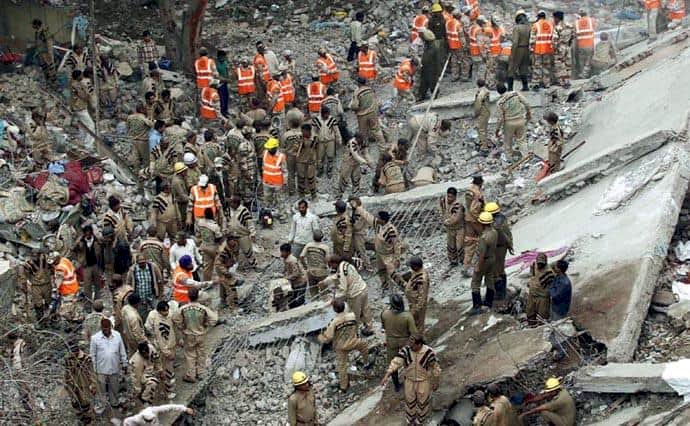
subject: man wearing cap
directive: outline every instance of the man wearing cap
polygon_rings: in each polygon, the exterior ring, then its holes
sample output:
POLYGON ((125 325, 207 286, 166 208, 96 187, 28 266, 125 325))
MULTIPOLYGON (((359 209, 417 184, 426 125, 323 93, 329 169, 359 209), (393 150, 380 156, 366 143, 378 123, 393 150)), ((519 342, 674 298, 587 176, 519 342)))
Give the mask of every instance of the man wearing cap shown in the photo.
MULTIPOLYGON (((413 316, 405 308, 404 301, 401 295, 396 293, 390 296, 390 308, 384 309, 381 315, 381 323, 385 332, 386 340, 387 363, 390 363, 400 350, 409 342, 409 338, 418 332, 413 316)), ((392 374, 392 378, 396 392, 400 390, 401 386, 397 370, 392 374)))
POLYGON ((48 264, 52 266, 54 272, 52 289, 54 293, 59 295, 61 302, 59 308, 58 315, 68 321, 79 322, 83 319, 83 315, 79 306, 77 298, 80 286, 78 280, 76 269, 70 260, 61 256, 59 252, 53 252, 48 255, 47 260, 48 264))
POLYGON ((269 138, 264 145, 264 152, 262 158, 262 179, 264 194, 264 200, 266 207, 270 209, 279 217, 284 208, 283 203, 284 187, 288 182, 289 176, 286 155, 282 152, 278 150, 279 142, 277 138, 269 138))
POLYGON ((476 314, 480 313, 481 305, 481 287, 483 282, 486 287, 486 291, 484 305, 490 308, 492 307, 495 293, 494 287, 496 279, 495 275, 496 247, 498 235, 496 230, 492 227, 493 217, 489 212, 481 212, 477 221, 482 225, 482 231, 478 241, 476 253, 477 259, 472 278, 471 283, 473 307, 472 314, 476 314))
POLYGON ((344 201, 339 199, 334 204, 336 215, 333 220, 333 224, 331 230, 331 239, 333 246, 333 254, 339 257, 346 259, 351 258, 352 243, 353 231, 351 222, 347 210, 347 205, 344 201))
POLYGON ((163 296, 165 285, 160 268, 154 262, 150 262, 143 253, 138 253, 135 258, 136 263, 131 266, 128 272, 125 280, 126 284, 132 287, 135 293, 139 295, 141 302, 139 308, 139 312, 142 319, 146 318, 149 312, 155 308, 156 301, 163 296))
POLYGON ((174 174, 171 180, 170 187, 173 201, 177 207, 177 212, 180 216, 177 224, 180 223, 182 213, 186 214, 189 200, 189 189, 186 184, 186 176, 188 169, 186 165, 182 162, 176 162, 174 166, 174 174))
POLYGON ((69 394, 72 406, 75 410, 78 418, 84 425, 89 425, 95 422, 95 417, 92 404, 97 385, 96 375, 94 371, 91 357, 81 350, 76 341, 69 342, 69 351, 65 358, 65 386, 69 394))
POLYGON ((379 104, 373 89, 367 85, 367 79, 358 76, 357 81, 358 88, 354 92, 350 105, 350 109, 354 111, 357 117, 358 128, 358 132, 362 137, 362 141, 366 142, 373 137, 377 144, 380 153, 384 152, 387 148, 387 144, 382 131, 379 119, 379 104))
POLYGON ((318 422, 316 411, 315 397, 310 384, 309 378, 303 371, 295 371, 292 375, 292 381, 294 388, 294 392, 288 397, 288 418, 289 426, 316 426, 318 422))
MULTIPOLYGON (((183 156, 183 162, 187 169, 184 175, 185 185, 188 192, 194 185, 198 184, 200 175, 203 174, 199 165, 199 159, 198 155, 191 151, 198 151, 198 146, 186 143, 184 148, 185 152, 183 156)), ((196 134, 190 133, 187 140, 192 139, 196 140, 196 134)), ((187 212, 179 212, 184 215, 187 212)))
POLYGON ((553 24, 546 20, 546 11, 540 10, 537 15, 537 21, 531 26, 530 41, 531 50, 534 56, 532 70, 532 86, 533 90, 539 90, 539 88, 547 88, 550 86, 552 74, 554 49, 553 40, 553 24))
POLYGON ((356 321, 360 324, 362 335, 366 336, 370 336, 374 333, 371 329, 371 314, 368 302, 368 286, 355 267, 350 263, 335 255, 332 255, 327 259, 330 270, 335 271, 319 284, 320 287, 335 288, 335 299, 341 299, 345 301, 350 311, 354 313, 356 321))
POLYGON ((562 385, 558 378, 552 377, 546 381, 544 390, 541 393, 545 396, 539 400, 550 399, 550 401, 526 412, 519 416, 521 420, 531 415, 539 413, 545 422, 552 424, 566 426, 574 426, 576 417, 576 408, 574 399, 562 385))
POLYGON ((230 232, 238 238, 239 249, 244 259, 245 266, 252 268, 256 268, 256 259, 253 250, 253 243, 256 237, 256 232, 253 218, 248 208, 242 204, 239 196, 234 196, 230 199, 228 213, 228 228, 230 232))
POLYGON ((483 228, 478 220, 479 216, 483 210, 484 202, 484 196, 482 190, 483 180, 482 176, 477 175, 472 178, 472 183, 464 194, 465 201, 464 205, 465 215, 464 220, 465 224, 464 245, 464 259, 463 264, 464 268, 463 275, 467 277, 472 276, 471 269, 479 237, 483 228))
POLYGON ((575 34, 573 25, 564 21, 564 13, 560 11, 553 12, 553 21, 554 25, 553 34, 553 40, 554 54, 553 58, 554 64, 554 76, 562 87, 570 87, 570 79, 572 71, 572 62, 571 60, 572 46, 575 34))
POLYGON ((338 120, 332 116, 330 108, 322 104, 320 114, 312 116, 312 128, 315 132, 316 138, 318 143, 316 167, 318 168, 318 176, 321 177, 324 171, 329 179, 331 176, 336 154, 336 148, 342 144, 341 134, 338 125, 338 120))
POLYGON ((220 285, 220 304, 225 306, 232 312, 237 308, 238 298, 237 287, 241 282, 236 276, 238 257, 239 259, 239 250, 238 239, 236 235, 230 233, 222 243, 217 256, 214 262, 214 280, 218 281, 220 285))
POLYGON ((318 287, 318 284, 324 280, 329 274, 329 270, 327 258, 332 255, 331 250, 327 243, 322 242, 323 238, 323 232, 319 229, 313 230, 313 241, 306 244, 299 255, 299 259, 306 268, 310 295, 313 297, 318 295, 318 293, 325 290, 325 287, 318 287))
POLYGON ((493 227, 497 232, 495 268, 494 279, 495 277, 495 299, 502 300, 506 297, 507 277, 505 270, 506 253, 514 254, 513 243, 513 237, 508 218, 502 213, 499 205, 494 202, 489 202, 484 207, 484 211, 492 214, 493 220, 493 227))
POLYGON ((199 290, 196 286, 188 289, 187 295, 189 303, 184 304, 180 309, 178 314, 174 319, 175 324, 182 330, 184 341, 185 373, 183 380, 187 382, 196 382, 206 368, 207 354, 206 334, 211 327, 215 326, 218 321, 218 316, 216 312, 198 302, 199 296, 199 290))
POLYGON ((149 165, 149 155, 148 134, 150 130, 154 126, 154 122, 146 116, 146 109, 144 103, 138 102, 135 107, 135 112, 128 116, 126 122, 128 131, 127 136, 132 142, 133 146, 131 161, 137 171, 149 165))
POLYGON ((360 353, 365 369, 369 369, 373 365, 369 363, 369 347, 365 340, 358 337, 357 324, 356 316, 354 312, 345 312, 345 304, 342 299, 336 298, 331 302, 333 310, 336 314, 327 327, 316 339, 321 343, 333 343, 333 348, 336 353, 336 366, 338 373, 340 392, 346 392, 349 388, 348 359, 349 353, 356 350, 360 353))
POLYGON ((430 278, 428 272, 424 267, 422 259, 418 256, 414 256, 407 262, 411 272, 402 275, 394 274, 394 279, 403 289, 405 295, 410 304, 410 312, 414 319, 417 331, 423 333, 425 329, 425 319, 428 300, 428 295, 430 287, 430 278))
POLYGON ((209 179, 207 175, 199 175, 198 185, 193 186, 190 191, 189 201, 187 209, 186 223, 189 230, 194 222, 205 217, 205 211, 208 207, 212 210, 213 216, 221 225, 223 220, 222 207, 215 185, 209 183, 209 179))
POLYGON ((548 264, 546 253, 538 253, 535 264, 532 264, 530 270, 531 276, 529 282, 527 304, 525 310, 528 320, 531 325, 536 325, 538 322, 538 316, 545 320, 550 319, 550 298, 549 289, 556 275, 548 264))
POLYGON ((449 262, 451 267, 458 266, 463 255, 464 237, 464 207, 457 196, 458 190, 454 187, 447 188, 446 196, 440 199, 440 206, 443 219, 443 224, 446 229, 447 239, 447 253, 449 262))
POLYGON ((374 167, 373 161, 369 158, 364 148, 364 140, 362 134, 358 133, 347 142, 346 149, 341 163, 341 167, 339 175, 339 183, 336 198, 342 198, 349 185, 352 184, 352 195, 356 195, 360 192, 361 172, 361 166, 365 165, 372 170, 374 167))
POLYGON ((511 52, 509 57, 507 86, 509 91, 513 91, 513 83, 516 78, 522 82, 522 90, 525 91, 529 90, 528 83, 528 77, 530 69, 530 35, 531 31, 525 11, 521 9, 515 13, 515 21, 516 25, 513 27, 511 52))
POLYGON ((312 200, 316 200, 317 193, 316 182, 317 154, 318 142, 312 130, 312 125, 308 123, 301 124, 301 137, 296 155, 297 171, 297 182, 299 196, 303 198, 309 194, 312 200))
POLYGON ((160 356, 161 367, 163 371, 164 386, 169 399, 174 390, 175 376, 174 363, 178 341, 177 340, 176 331, 173 321, 173 316, 171 312, 169 303, 165 301, 159 301, 155 309, 150 312, 147 317, 144 325, 147 335, 151 337, 151 342, 160 356))

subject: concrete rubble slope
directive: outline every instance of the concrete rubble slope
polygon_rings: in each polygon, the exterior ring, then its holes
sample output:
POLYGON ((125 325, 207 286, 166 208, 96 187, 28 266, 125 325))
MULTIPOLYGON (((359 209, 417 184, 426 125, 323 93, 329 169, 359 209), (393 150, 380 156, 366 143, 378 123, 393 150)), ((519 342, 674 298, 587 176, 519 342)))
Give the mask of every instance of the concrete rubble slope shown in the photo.
POLYGON ((667 393, 675 393, 674 389, 661 377, 667 364, 663 363, 656 364, 642 363, 611 363, 604 366, 587 366, 582 368, 575 373, 575 389, 586 392, 609 393, 631 393, 644 392, 667 393))

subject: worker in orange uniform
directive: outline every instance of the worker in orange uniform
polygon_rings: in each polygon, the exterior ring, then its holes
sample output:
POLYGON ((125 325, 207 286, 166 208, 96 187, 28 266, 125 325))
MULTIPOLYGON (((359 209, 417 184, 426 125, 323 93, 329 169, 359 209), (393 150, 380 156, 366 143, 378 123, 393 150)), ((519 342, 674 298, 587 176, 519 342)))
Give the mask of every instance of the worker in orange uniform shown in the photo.
POLYGON ((412 44, 419 38, 422 30, 426 29, 429 19, 430 10, 428 6, 424 6, 421 11, 421 14, 417 15, 413 20, 412 23, 411 38, 410 40, 412 44))
POLYGON ((274 74, 272 79, 267 82, 266 91, 268 105, 268 109, 273 116, 282 116, 284 114, 286 105, 282 87, 280 81, 280 73, 274 74))
POLYGON ((205 210, 210 207, 213 211, 214 218, 218 224, 222 226, 223 216, 222 211, 222 207, 215 184, 209 184, 209 177, 203 174, 199 176, 198 184, 191 187, 189 197, 186 220, 187 227, 191 229, 193 222, 205 217, 205 210))
POLYGON ((452 13, 455 7, 449 2, 446 2, 443 6, 443 10, 442 14, 445 22, 447 24, 453 17, 452 13))
POLYGON ((646 11, 647 22, 649 41, 654 41, 657 37, 657 25, 659 10, 661 7, 661 0, 638 0, 643 4, 646 11))
POLYGON ((418 60, 415 57, 403 60, 398 67, 393 83, 397 93, 396 100, 396 107, 399 106, 400 102, 404 100, 413 103, 415 102, 415 98, 411 90, 414 84, 414 76, 418 68, 419 64, 418 60))
POLYGON ((213 79, 208 87, 204 87, 201 89, 200 104, 200 115, 203 120, 214 121, 221 117, 220 97, 217 89, 219 84, 218 80, 213 79))
POLYGON ((61 256, 59 252, 52 252, 47 257, 48 264, 52 266, 54 273, 52 284, 53 297, 59 297, 60 301, 59 308, 57 312, 60 317, 67 321, 75 322, 79 322, 83 320, 83 316, 78 305, 78 293, 80 287, 76 273, 76 269, 70 260, 61 256))
POLYGON ((198 89, 208 87, 213 79, 219 76, 214 59, 208 57, 208 53, 205 48, 201 48, 199 53, 200 57, 196 59, 194 64, 196 76, 196 85, 198 89))
POLYGON ((537 15, 537 21, 531 26, 530 43, 530 47, 533 54, 532 79, 532 86, 533 90, 537 91, 541 88, 547 88, 550 86, 554 52, 553 43, 553 24, 546 20, 546 11, 540 10, 537 15))
POLYGON ((486 22, 486 18, 480 15, 477 18, 471 26, 468 34, 469 40, 469 52, 472 63, 472 76, 474 81, 481 79, 485 79, 486 71, 486 62, 488 38, 485 27, 486 22))
POLYGON ((577 43, 575 59, 575 74, 577 78, 589 78, 591 70, 591 63, 594 51, 595 25, 594 19, 588 16, 586 10, 580 9, 579 13, 580 17, 575 23, 575 27, 577 43))
POLYGON ((240 98, 245 106, 249 106, 251 97, 256 93, 256 87, 255 82, 256 70, 254 66, 249 64, 248 58, 242 58, 238 67, 237 67, 235 72, 237 80, 237 91, 240 98))
POLYGON ((255 81, 257 94, 255 95, 260 99, 264 99, 266 92, 268 83, 271 79, 271 73, 269 69, 268 64, 264 55, 265 51, 265 45, 259 40, 256 44, 257 52, 253 59, 253 63, 256 73, 255 81))
POLYGON ((286 162, 286 155, 278 150, 279 144, 279 140, 275 138, 269 138, 264 145, 264 152, 262 160, 262 179, 264 195, 264 203, 267 208, 271 209, 277 218, 281 219, 281 211, 283 207, 283 195, 288 176, 286 162))
POLYGON ((490 25, 487 29, 487 33, 490 38, 489 43, 489 51, 487 57, 487 66, 485 83, 487 88, 495 91, 497 79, 497 64, 499 57, 502 53, 502 43, 505 33, 504 29, 500 25, 498 17, 492 15, 490 25))
POLYGON ((318 49, 318 57, 315 64, 316 70, 319 74, 321 83, 328 85, 332 84, 338 81, 340 74, 333 58, 329 53, 327 53, 325 48, 322 47, 318 49))
POLYGON ((480 15, 481 14, 479 6, 479 1, 477 0, 465 0, 466 4, 471 10, 469 15, 471 20, 473 20, 477 19, 480 15))
POLYGON ((294 104, 295 100, 295 90, 293 81, 292 77, 286 68, 280 68, 279 83, 280 83, 281 91, 286 107, 290 107, 294 104))
POLYGON ((465 43, 464 29, 461 20, 462 14, 462 10, 455 10, 446 24, 446 38, 448 46, 448 50, 450 58, 449 63, 452 75, 452 81, 457 81, 461 79, 464 81, 469 81, 471 62, 464 45, 465 43))
POLYGON ((369 48, 368 44, 365 44, 360 47, 360 51, 358 55, 358 76, 366 79, 367 80, 375 80, 378 74, 377 67, 377 57, 375 51, 370 49, 369 48))
POLYGON ((173 273, 173 280, 172 299, 181 304, 191 303, 188 295, 189 289, 194 288, 201 289, 206 288, 215 283, 214 281, 198 281, 193 278, 194 263, 190 255, 183 255, 178 261, 178 263, 173 273))
POLYGON ((685 16, 685 4, 686 0, 667 0, 665 7, 667 11, 667 17, 670 22, 669 25, 669 29, 671 29, 678 25, 685 16))
POLYGON ((312 82, 307 85, 308 106, 308 110, 312 116, 320 114, 321 106, 322 101, 326 98, 326 88, 325 84, 320 81, 320 77, 317 73, 312 76, 312 82))

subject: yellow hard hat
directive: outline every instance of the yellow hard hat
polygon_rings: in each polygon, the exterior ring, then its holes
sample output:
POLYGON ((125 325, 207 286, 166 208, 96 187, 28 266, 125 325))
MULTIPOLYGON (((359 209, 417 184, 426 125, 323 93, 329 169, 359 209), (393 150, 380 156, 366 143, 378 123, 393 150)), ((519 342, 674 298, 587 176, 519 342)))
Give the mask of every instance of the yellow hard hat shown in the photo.
POLYGON ((294 386, 298 386, 306 383, 309 381, 309 377, 303 372, 301 371, 297 371, 293 373, 292 378, 292 382, 294 386))
POLYGON ((187 166, 182 162, 176 162, 174 165, 174 173, 177 174, 182 172, 185 170, 187 170, 187 166))
POLYGON ((493 223, 493 215, 490 213, 485 211, 485 212, 480 213, 478 220, 480 224, 489 224, 493 223))
POLYGON ((556 390, 561 388, 561 383, 559 379, 554 377, 550 377, 552 378, 547 379, 545 383, 545 391, 551 391, 556 390))
POLYGON ((434 3, 431 8, 431 11, 434 12, 442 12, 443 10, 442 5, 441 7, 440 3, 434 3))
POLYGON ((388 35, 386 31, 382 30, 381 30, 377 32, 378 37, 382 38, 382 39, 387 37, 388 35))
POLYGON ((264 147, 264 148, 269 150, 275 148, 277 148, 279 145, 279 140, 275 138, 270 138, 265 142, 264 147))
POLYGON ((500 212, 500 206, 495 202, 488 202, 484 207, 484 212, 487 212, 493 215, 500 212))

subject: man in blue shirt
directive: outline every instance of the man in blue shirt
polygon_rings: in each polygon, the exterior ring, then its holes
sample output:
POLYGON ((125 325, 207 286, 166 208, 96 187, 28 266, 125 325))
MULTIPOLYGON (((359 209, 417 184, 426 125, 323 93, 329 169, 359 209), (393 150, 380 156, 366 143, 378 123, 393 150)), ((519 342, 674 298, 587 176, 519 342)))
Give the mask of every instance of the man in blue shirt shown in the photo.
POLYGON ((570 308, 572 296, 572 285, 566 273, 569 265, 567 261, 563 260, 557 261, 554 269, 557 274, 549 289, 549 293, 551 298, 550 319, 553 321, 566 317, 570 308))
POLYGON ((149 152, 151 152, 155 147, 159 145, 165 128, 165 123, 160 120, 156 120, 153 128, 149 131, 148 136, 148 140, 149 152))

